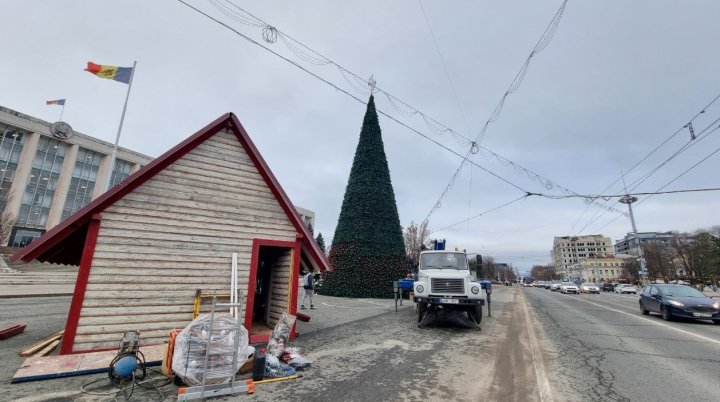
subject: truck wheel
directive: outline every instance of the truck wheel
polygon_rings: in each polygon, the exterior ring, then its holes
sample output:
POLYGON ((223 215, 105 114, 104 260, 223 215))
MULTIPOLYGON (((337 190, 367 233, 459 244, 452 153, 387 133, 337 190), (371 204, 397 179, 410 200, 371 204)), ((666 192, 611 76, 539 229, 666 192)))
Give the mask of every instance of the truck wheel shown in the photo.
POLYGON ((428 309, 427 304, 425 303, 417 303, 416 305, 418 314, 417 319, 418 323, 418 327, 421 327, 422 321, 428 309))
POLYGON ((482 307, 483 306, 479 305, 469 310, 468 311, 468 317, 479 327, 480 324, 482 319, 482 307))

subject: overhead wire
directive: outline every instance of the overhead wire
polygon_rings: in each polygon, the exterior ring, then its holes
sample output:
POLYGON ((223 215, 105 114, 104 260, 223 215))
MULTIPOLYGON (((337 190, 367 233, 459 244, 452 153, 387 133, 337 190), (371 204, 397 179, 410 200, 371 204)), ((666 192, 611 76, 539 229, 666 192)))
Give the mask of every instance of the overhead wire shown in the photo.
MULTIPOLYGON (((712 106, 720 98, 720 94, 718 94, 707 104, 689 119, 687 123, 678 129, 639 160, 628 170, 623 173, 626 174, 631 172, 656 152, 671 140, 679 134, 685 131, 685 130, 693 121, 706 112, 706 110, 712 106)), ((580 233, 590 225, 586 224, 580 231, 575 232, 574 230, 577 225, 590 207, 590 205, 588 205, 571 227, 570 233, 580 233)), ((608 190, 622 179, 622 175, 600 191, 600 193, 604 192, 608 190)), ((601 217, 604 212, 595 219, 597 212, 590 218, 591 224, 601 217)), ((617 216, 613 221, 618 218, 617 216)))
POLYGON ((433 30, 431 24, 421 0, 417 0, 425 20, 439 58, 440 62, 454 98, 462 119, 465 125, 467 132, 470 132, 470 127, 460 101, 445 61, 438 42, 433 30))
POLYGON ((457 222, 450 225, 445 226, 439 229, 433 231, 433 233, 440 232, 453 227, 464 223, 500 209, 510 205, 516 202, 526 198, 532 194, 528 193, 527 194, 500 205, 487 210, 468 218, 457 222))
MULTIPOLYGON (((365 106, 366 102, 330 81, 307 69, 296 62, 284 56, 265 46, 230 26, 188 3, 184 0, 176 0, 198 13, 228 29, 253 44, 262 48, 289 63, 320 81, 328 85, 337 91, 346 95, 365 106)), ((410 130, 438 146, 455 155, 463 158, 463 155, 459 153, 403 122, 391 115, 376 107, 376 111, 382 115, 410 130)), ((472 161, 468 161, 474 166, 526 194, 529 192, 516 184, 488 169, 472 161)))
POLYGON ((552 39, 558 27, 568 0, 564 0, 530 53, 527 57, 507 89, 493 110, 477 136, 471 143, 465 157, 453 174, 438 199, 425 217, 424 221, 429 220, 430 216, 442 205, 442 201, 447 195, 452 188, 458 176, 462 170, 468 158, 473 152, 473 147, 481 144, 485 137, 489 125, 495 122, 499 119, 501 113, 505 102, 508 96, 518 90, 526 74, 532 58, 544 50, 552 39))
MULTIPOLYGON (((695 139, 692 139, 685 143, 669 157, 645 174, 641 176, 642 180, 638 179, 632 182, 630 187, 630 191, 634 191, 636 189, 663 166, 673 159, 709 136, 709 135, 718 130, 718 126, 711 130, 709 129, 720 121, 720 117, 718 117, 701 131, 695 139)), ((602 217, 605 213, 602 213, 596 217, 593 217, 579 232, 583 231, 602 217)), ((620 201, 616 201, 611 205, 615 205, 620 201)), ((614 218, 611 222, 615 220, 614 218)))

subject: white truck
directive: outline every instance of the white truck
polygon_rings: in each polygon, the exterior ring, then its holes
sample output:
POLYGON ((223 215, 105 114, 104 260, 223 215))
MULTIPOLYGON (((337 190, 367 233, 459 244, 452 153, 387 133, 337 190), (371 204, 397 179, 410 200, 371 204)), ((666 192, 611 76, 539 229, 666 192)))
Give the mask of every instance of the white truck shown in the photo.
POLYGON ((455 314, 462 315, 467 314, 467 318, 479 329, 482 318, 482 307, 485 303, 481 290, 480 283, 474 282, 469 270, 467 258, 465 252, 439 250, 435 251, 425 251, 420 254, 417 280, 413 283, 414 295, 418 317, 418 327, 423 327, 433 314, 455 314))

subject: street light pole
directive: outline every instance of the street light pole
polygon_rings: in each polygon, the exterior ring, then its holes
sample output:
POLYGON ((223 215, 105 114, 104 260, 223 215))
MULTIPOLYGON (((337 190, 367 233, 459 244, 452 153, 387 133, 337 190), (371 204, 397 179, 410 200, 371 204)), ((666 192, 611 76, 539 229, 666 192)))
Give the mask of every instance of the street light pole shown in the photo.
POLYGON ((635 235, 635 239, 637 243, 637 248, 639 260, 640 270, 641 279, 643 284, 645 283, 645 264, 643 252, 640 242, 639 234, 637 230, 632 207, 632 203, 636 202, 638 198, 634 196, 626 195, 619 199, 619 203, 620 202, 628 205, 629 211, 633 232, 635 235))

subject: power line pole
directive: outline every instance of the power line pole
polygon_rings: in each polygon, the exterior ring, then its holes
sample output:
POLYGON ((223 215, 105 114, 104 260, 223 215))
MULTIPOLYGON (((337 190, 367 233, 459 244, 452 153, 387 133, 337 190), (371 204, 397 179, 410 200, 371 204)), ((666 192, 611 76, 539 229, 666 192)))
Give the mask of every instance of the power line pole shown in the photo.
POLYGON ((627 195, 620 198, 619 202, 623 203, 628 205, 632 228, 637 244, 637 248, 639 260, 641 281, 644 285, 645 282, 645 264, 643 252, 640 242, 639 234, 637 230, 632 207, 632 203, 636 202, 639 199, 636 197, 627 195))

